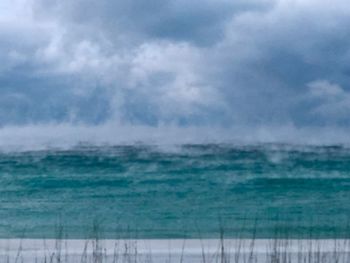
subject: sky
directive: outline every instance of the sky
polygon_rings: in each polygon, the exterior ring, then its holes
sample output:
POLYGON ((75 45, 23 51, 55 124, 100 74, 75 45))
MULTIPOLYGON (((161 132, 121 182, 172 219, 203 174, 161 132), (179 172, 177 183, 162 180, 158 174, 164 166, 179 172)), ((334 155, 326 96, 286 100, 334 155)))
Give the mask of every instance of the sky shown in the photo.
POLYGON ((202 128, 215 137, 222 131, 226 131, 225 138, 229 138, 233 130, 238 134, 246 134, 249 130, 252 138, 257 135, 251 131, 258 131, 266 137, 288 139, 292 133, 299 137, 305 135, 322 139, 336 137, 345 140, 350 129, 350 6, 346 0, 171 0, 127 0, 0 0, 0 138, 10 138, 14 134, 28 137, 50 127, 62 127, 61 136, 67 133, 79 137, 77 127, 89 129, 90 139, 94 130, 123 130, 119 137, 129 135, 128 127, 135 133, 167 131, 171 127, 178 130, 174 134, 191 130, 195 136, 202 128))

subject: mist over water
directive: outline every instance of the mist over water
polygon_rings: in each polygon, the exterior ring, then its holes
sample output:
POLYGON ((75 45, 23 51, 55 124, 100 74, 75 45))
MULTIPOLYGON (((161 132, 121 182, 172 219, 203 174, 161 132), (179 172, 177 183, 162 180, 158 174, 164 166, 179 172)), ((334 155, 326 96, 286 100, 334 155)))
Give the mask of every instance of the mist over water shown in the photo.
POLYGON ((21 125, 12 126, 7 125, 0 128, 0 151, 4 152, 19 151, 29 151, 53 149, 70 149, 80 145, 97 146, 107 146, 130 145, 140 144, 145 145, 156 145, 165 150, 170 150, 177 146, 187 144, 218 144, 251 145, 265 143, 274 143, 304 146, 312 145, 325 146, 340 145, 347 148, 350 144, 349 130, 346 128, 327 127, 311 128, 299 128, 292 125, 282 126, 241 126, 233 127, 211 126, 196 126, 160 125, 156 126, 144 125, 135 125, 106 122, 108 123, 97 125, 91 125, 63 123, 21 125))
POLYGON ((350 212, 348 198, 350 194, 350 149, 342 146, 299 146, 287 144, 267 144, 245 145, 220 144, 180 145, 169 148, 154 145, 94 146, 81 144, 67 149, 49 149, 32 151, 2 152, 0 156, 0 202, 2 206, 0 213, 0 238, 15 237, 55 237, 55 229, 62 224, 69 238, 86 238, 91 234, 93 222, 98 222, 102 237, 110 238, 127 237, 149 238, 218 237, 220 227, 224 227, 226 237, 250 237, 256 228, 258 237, 273 237, 278 233, 297 238, 318 237, 322 238, 337 237, 348 237, 347 223, 350 212))

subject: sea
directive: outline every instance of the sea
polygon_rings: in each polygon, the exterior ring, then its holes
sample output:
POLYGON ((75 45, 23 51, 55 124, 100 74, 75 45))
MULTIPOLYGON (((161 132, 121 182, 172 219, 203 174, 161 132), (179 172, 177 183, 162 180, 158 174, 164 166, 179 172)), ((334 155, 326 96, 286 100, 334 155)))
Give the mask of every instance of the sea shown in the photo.
POLYGON ((51 148, 39 150, 15 151, 0 151, 0 238, 52 238, 83 239, 97 236, 108 239, 129 238, 151 239, 204 238, 272 238, 276 237, 305 238, 349 238, 350 192, 350 148, 342 145, 323 146, 270 143, 253 144, 189 144, 166 146, 139 144, 112 146, 97 146, 82 144, 67 149, 51 148))

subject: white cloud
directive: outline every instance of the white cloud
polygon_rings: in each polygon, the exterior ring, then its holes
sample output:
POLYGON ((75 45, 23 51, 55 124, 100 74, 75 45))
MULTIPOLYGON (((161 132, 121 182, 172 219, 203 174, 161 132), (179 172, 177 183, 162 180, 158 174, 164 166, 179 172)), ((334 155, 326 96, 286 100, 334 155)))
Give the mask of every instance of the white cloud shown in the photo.
POLYGON ((346 91, 339 85, 335 83, 332 83, 326 80, 317 80, 308 84, 309 90, 309 95, 312 100, 317 99, 319 100, 318 105, 313 109, 312 113, 314 114, 323 116, 325 120, 329 123, 333 123, 345 121, 347 120, 350 109, 350 92, 346 91))
POLYGON ((309 86, 311 96, 319 97, 328 99, 340 96, 345 94, 344 90, 337 84, 333 83, 328 82, 330 81, 324 80, 317 80, 307 84, 308 88, 309 86))

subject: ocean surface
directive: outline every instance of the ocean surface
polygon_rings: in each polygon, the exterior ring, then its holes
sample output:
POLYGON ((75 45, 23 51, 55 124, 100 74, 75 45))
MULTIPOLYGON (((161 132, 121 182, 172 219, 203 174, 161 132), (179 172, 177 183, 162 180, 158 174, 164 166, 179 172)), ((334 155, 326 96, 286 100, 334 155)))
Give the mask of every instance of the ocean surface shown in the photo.
POLYGON ((97 234, 102 238, 218 238, 221 232, 225 237, 238 238, 287 236, 296 238, 339 238, 350 237, 349 225, 350 205, 350 148, 342 146, 309 146, 278 144, 239 145, 223 144, 165 146, 139 145, 126 146, 96 146, 81 145, 68 150, 52 149, 37 151, 0 151, 0 238, 53 238, 63 236, 67 238, 88 238, 97 234))

